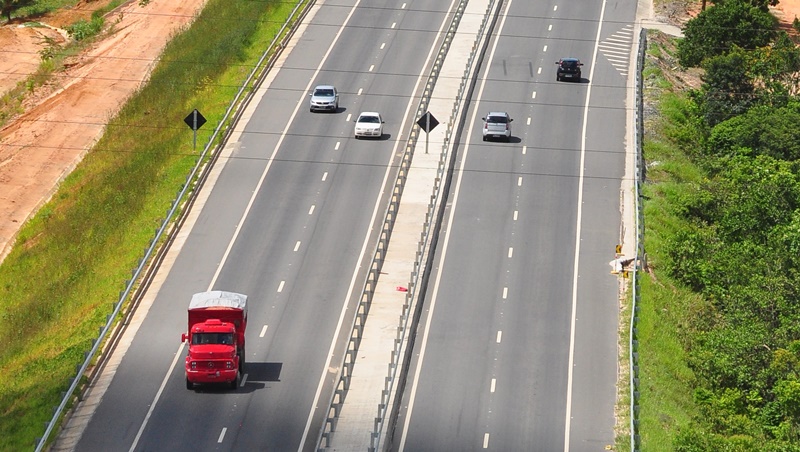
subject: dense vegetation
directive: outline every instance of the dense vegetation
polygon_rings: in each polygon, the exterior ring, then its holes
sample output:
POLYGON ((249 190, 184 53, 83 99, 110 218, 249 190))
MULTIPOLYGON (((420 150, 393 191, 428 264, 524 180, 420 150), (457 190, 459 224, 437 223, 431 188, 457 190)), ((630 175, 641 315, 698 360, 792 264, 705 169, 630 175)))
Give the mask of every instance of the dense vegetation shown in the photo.
POLYGON ((199 155, 192 148, 192 133, 181 120, 196 107, 210 120, 200 134, 203 139, 220 119, 237 90, 298 2, 210 0, 190 28, 177 35, 163 52, 147 86, 143 87, 107 126, 106 133, 38 214, 21 229, 15 247, 0 266, 0 371, 5 377, 0 389, 0 450, 30 450, 60 401, 85 354, 90 349, 133 269, 137 266, 173 199, 179 192, 199 155))
POLYGON ((660 114, 646 122, 644 152, 648 170, 645 190, 645 242, 652 271, 643 286, 643 384, 642 450, 713 451, 800 451, 800 126, 800 83, 800 51, 762 7, 743 0, 727 0, 709 8, 687 24, 685 39, 653 45, 645 73, 649 102, 660 114), (667 74, 669 65, 657 62, 674 58, 686 69, 699 67, 701 85, 686 90, 674 83, 685 79, 667 74))

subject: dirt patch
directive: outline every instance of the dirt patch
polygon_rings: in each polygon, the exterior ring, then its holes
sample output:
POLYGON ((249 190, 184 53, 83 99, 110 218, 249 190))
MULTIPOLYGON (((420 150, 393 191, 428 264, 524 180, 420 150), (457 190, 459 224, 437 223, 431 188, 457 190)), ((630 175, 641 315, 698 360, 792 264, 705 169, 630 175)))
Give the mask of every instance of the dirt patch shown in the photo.
MULTIPOLYGON (((136 1, 129 2, 107 16, 106 22, 113 25, 113 32, 70 63, 70 67, 46 87, 38 89, 25 103, 25 112, 0 131, 0 261, 6 255, 20 226, 52 195, 58 184, 77 164, 103 132, 104 126, 148 75, 164 46, 176 30, 189 23, 206 0, 152 0, 141 4, 136 1)), ((93 11, 109 3, 99 0, 82 2, 74 8, 34 19, 41 26, 26 26, 20 20, 0 27, 0 46, 3 56, 0 60, 0 94, 4 93, 36 71, 40 60, 40 52, 48 46, 67 42, 63 28, 80 19, 89 19, 93 11)), ((655 7, 656 16, 665 22, 680 25, 699 10, 700 1, 681 0, 655 7)), ((800 17, 800 0, 782 0, 774 12, 783 20, 783 27, 789 30, 795 17, 800 17)))
MULTIPOLYGON (((52 195, 59 183, 74 167, 102 134, 106 123, 114 116, 127 99, 146 79, 169 38, 180 28, 191 22, 206 0, 153 0, 147 3, 129 2, 107 16, 106 21, 112 31, 69 64, 69 68, 54 78, 52 83, 38 89, 25 103, 25 112, 0 130, 0 260, 6 255, 20 226, 52 195)), ((0 93, 6 92, 35 71, 40 61, 40 51, 55 42, 67 42, 60 29, 82 18, 90 18, 92 11, 107 3, 96 1, 83 3, 72 9, 35 19, 46 26, 32 27, 14 23, 0 27, 0 46, 10 58, 0 60, 0 72, 7 75, 0 86, 0 93)))

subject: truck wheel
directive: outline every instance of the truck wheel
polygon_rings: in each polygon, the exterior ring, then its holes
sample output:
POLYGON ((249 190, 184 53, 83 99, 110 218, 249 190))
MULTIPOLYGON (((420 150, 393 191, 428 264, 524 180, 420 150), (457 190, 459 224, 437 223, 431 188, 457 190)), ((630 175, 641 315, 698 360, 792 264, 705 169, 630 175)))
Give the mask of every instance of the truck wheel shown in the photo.
POLYGON ((194 385, 192 382, 191 383, 187 377, 186 380, 186 386, 187 390, 192 390, 194 389, 194 385))

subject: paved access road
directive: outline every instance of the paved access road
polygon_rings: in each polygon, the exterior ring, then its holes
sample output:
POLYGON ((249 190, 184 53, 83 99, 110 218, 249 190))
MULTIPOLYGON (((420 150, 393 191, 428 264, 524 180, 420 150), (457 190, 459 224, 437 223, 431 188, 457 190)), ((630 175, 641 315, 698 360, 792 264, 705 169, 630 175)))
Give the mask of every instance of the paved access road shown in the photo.
POLYGON ((387 203, 388 184, 393 183, 397 156, 407 138, 423 75, 428 73, 428 59, 452 2, 437 0, 344 0, 321 2, 265 89, 253 103, 215 174, 194 209, 199 213, 183 231, 180 247, 153 288, 153 302, 124 355, 109 386, 76 447, 78 451, 143 450, 314 450, 321 427, 352 318, 387 203), (236 291, 249 295, 246 382, 235 392, 217 389, 190 391, 185 388, 182 364, 186 351, 179 339, 186 330, 186 309, 192 293, 211 289, 236 291), (315 84, 335 84, 341 93, 339 112, 329 114, 308 112, 308 92, 315 84), (363 110, 381 112, 386 122, 382 140, 354 140, 353 117, 363 110))
POLYGON ((614 410, 617 361, 617 280, 608 264, 620 239, 620 189, 624 168, 627 80, 636 2, 542 1, 506 0, 480 73, 459 150, 460 154, 442 233, 397 423, 389 440, 393 450, 419 451, 486 450, 507 451, 598 451, 614 444, 614 410), (513 118, 511 143, 481 141, 482 116, 490 111, 508 111, 513 118), (579 57, 584 63, 581 83, 556 82, 555 61, 562 57, 579 57))

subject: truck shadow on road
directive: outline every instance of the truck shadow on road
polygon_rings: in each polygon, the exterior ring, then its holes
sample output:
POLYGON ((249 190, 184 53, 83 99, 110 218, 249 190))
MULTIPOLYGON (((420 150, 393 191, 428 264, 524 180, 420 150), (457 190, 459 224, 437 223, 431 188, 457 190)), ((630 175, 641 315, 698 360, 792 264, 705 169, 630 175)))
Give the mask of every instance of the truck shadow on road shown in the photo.
POLYGON ((275 362, 249 362, 245 364, 245 373, 247 377, 245 384, 240 386, 239 391, 252 391, 265 388, 271 382, 279 382, 283 364, 275 362))

